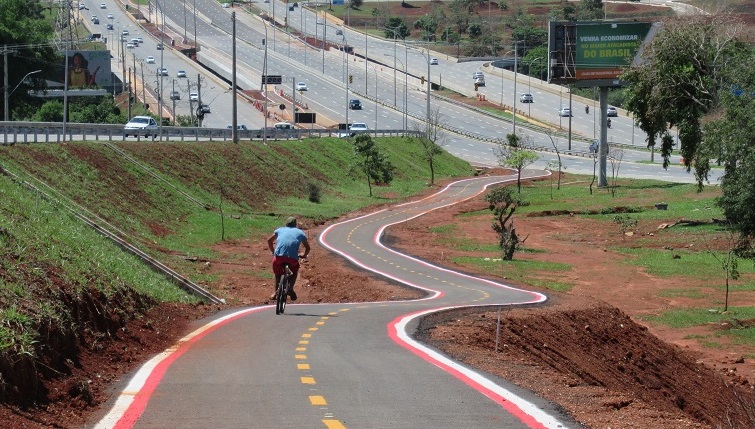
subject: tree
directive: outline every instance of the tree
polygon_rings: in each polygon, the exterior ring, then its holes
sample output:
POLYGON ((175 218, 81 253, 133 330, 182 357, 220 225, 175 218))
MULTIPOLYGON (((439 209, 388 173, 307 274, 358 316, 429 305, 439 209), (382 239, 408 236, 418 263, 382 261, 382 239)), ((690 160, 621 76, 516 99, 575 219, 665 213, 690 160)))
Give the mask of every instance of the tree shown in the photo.
POLYGON ((390 17, 385 26, 386 30, 384 31, 385 37, 391 39, 395 38, 404 39, 410 35, 410 31, 407 25, 401 17, 390 17))
POLYGON ((360 170, 364 174, 367 181, 370 196, 372 196, 372 182, 388 184, 392 181, 394 168, 388 159, 379 150, 377 145, 369 134, 358 134, 355 138, 353 143, 356 161, 354 167, 360 170))
POLYGON ((717 201, 727 219, 740 234, 744 244, 751 242, 755 236, 755 193, 755 146, 753 146, 753 135, 755 135, 755 71, 752 67, 755 56, 755 49, 744 50, 742 55, 727 68, 725 82, 734 90, 723 92, 718 117, 704 126, 703 148, 709 156, 724 160, 725 171, 721 183, 722 194, 717 201))
POLYGON ((624 150, 618 147, 609 147, 608 161, 611 165, 612 176, 611 185, 611 192, 614 197, 616 192, 618 175, 620 170, 621 163, 622 163, 624 154, 624 150))
MULTIPOLYGON (((560 152, 556 144, 554 138, 553 140, 552 132, 548 132, 547 134, 551 142, 555 152, 557 156, 557 160, 553 160, 548 163, 548 168, 557 168, 558 178, 557 185, 557 189, 560 190, 561 174, 562 169, 566 168, 561 159, 560 152)), ((552 188, 551 190, 551 199, 552 197, 552 188)))
POLYGON ((420 144, 423 159, 427 162, 430 170, 430 185, 434 184, 435 167, 434 162, 435 157, 443 153, 442 146, 445 146, 446 135, 441 132, 446 123, 438 108, 431 110, 431 115, 425 123, 424 136, 419 138, 409 137, 408 140, 411 144, 416 141, 420 144))
POLYGON ((648 147, 654 147, 657 139, 662 139, 661 153, 664 159, 664 167, 668 166, 673 140, 668 133, 671 128, 677 127, 681 144, 680 151, 689 172, 693 164, 699 188, 707 177, 710 159, 705 151, 699 150, 703 135, 701 119, 717 106, 720 90, 729 88, 722 87, 722 79, 729 64, 742 53, 742 47, 734 41, 739 30, 730 18, 724 19, 720 16, 689 16, 682 20, 667 21, 663 29, 656 34, 651 44, 642 53, 643 62, 631 68, 621 76, 628 83, 624 107, 633 113, 638 125, 648 136, 648 147))
POLYGON ((499 144, 494 150, 494 154, 497 158, 498 162, 500 166, 512 168, 517 171, 517 187, 519 192, 521 192, 521 171, 528 166, 537 161, 538 157, 537 153, 519 146, 520 137, 512 134, 507 135, 508 140, 507 144, 499 144))
POLYGON ((451 11, 451 21, 456 28, 457 34, 464 34, 466 31, 472 15, 472 11, 469 9, 468 4, 463 1, 465 0, 452 0, 448 7, 451 11))
MULTIPOLYGON (((43 71, 28 78, 27 82, 31 82, 34 89, 44 89, 45 81, 44 76, 54 76, 59 63, 55 59, 60 57, 49 41, 54 38, 54 30, 43 14, 42 2, 35 0, 0 0, 0 45, 14 46, 13 51, 8 56, 9 67, 0 69, 0 74, 8 71, 7 81, 11 86, 21 81, 27 73, 37 70, 43 71)), ((10 106, 18 106, 29 103, 37 107, 42 103, 28 95, 26 91, 18 90, 12 96, 10 106)), ((0 76, 3 81, 6 77, 0 76)))
POLYGON ((495 220, 492 227, 498 236, 498 244, 501 251, 503 260, 513 260, 513 256, 515 251, 527 238, 520 240, 516 231, 512 217, 516 209, 522 202, 514 198, 513 194, 508 187, 501 187, 491 190, 485 197, 485 201, 489 202, 489 209, 493 211, 495 220))
POLYGON ((730 292, 730 280, 737 280, 739 276, 738 266, 740 242, 736 235, 736 230, 729 224, 726 231, 726 250, 722 253, 714 249, 712 245, 703 236, 703 243, 706 250, 720 265, 725 274, 725 297, 724 312, 728 311, 729 298, 730 292))
POLYGON ((350 0, 349 3, 349 7, 353 9, 359 9, 363 4, 364 0, 350 0))

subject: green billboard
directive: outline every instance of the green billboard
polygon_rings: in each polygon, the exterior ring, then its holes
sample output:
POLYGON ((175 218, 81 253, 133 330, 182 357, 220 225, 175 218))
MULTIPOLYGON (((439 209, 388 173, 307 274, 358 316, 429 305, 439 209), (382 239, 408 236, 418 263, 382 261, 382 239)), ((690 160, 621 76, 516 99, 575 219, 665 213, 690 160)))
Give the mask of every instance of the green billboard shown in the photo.
POLYGON ((616 78, 622 73, 622 69, 630 65, 640 45, 644 40, 650 28, 650 23, 613 23, 615 24, 585 25, 577 27, 576 62, 576 76, 578 80, 591 79, 609 79, 616 78))
POLYGON ((641 46, 648 41, 653 24, 646 22, 550 22, 549 44, 551 81, 558 83, 571 83, 580 81, 617 79, 635 59, 641 46))

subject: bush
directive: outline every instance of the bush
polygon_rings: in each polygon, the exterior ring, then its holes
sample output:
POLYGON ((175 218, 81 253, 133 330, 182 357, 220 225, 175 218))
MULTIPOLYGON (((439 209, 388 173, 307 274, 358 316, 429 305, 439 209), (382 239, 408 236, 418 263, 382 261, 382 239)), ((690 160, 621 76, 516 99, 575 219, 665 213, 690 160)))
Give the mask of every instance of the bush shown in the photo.
POLYGON ((309 182, 305 185, 309 196, 308 198, 310 202, 316 203, 320 203, 321 189, 319 185, 313 182, 309 182))

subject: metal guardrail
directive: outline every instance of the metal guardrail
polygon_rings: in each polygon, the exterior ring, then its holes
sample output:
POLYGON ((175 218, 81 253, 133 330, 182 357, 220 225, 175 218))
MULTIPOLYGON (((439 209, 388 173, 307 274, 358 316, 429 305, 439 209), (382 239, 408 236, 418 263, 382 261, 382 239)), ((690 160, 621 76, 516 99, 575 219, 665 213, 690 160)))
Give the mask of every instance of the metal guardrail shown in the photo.
MULTIPOLYGON (((155 129, 156 139, 151 136, 126 137, 124 133, 124 126, 119 124, 90 124, 72 123, 66 124, 64 137, 62 123, 36 122, 0 122, 0 136, 5 144, 32 143, 51 143, 76 140, 85 140, 129 141, 140 140, 157 141, 166 139, 174 141, 227 141, 232 140, 232 130, 227 128, 183 127, 163 126, 161 131, 155 129)), ((346 131, 337 129, 297 128, 288 130, 269 127, 266 133, 269 140, 284 140, 308 138, 339 137, 346 131)), ((420 136, 421 132, 409 130, 369 130, 361 133, 366 133, 376 137, 420 136)), ((242 140, 261 140, 265 138, 265 132, 261 129, 251 129, 247 130, 238 130, 238 137, 242 140)))

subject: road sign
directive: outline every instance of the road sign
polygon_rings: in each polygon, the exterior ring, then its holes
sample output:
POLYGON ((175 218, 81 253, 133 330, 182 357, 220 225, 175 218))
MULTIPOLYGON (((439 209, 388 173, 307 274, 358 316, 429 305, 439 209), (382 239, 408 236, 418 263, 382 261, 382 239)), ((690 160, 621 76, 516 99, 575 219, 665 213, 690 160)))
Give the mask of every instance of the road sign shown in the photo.
POLYGON ((263 75, 262 78, 262 84, 281 84, 282 82, 282 76, 280 75, 263 75))

